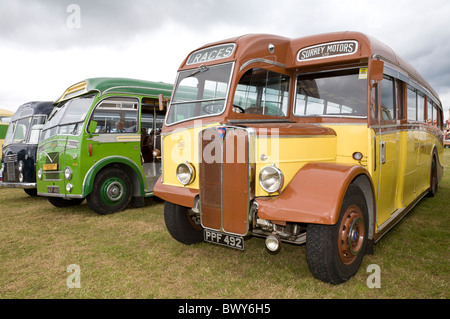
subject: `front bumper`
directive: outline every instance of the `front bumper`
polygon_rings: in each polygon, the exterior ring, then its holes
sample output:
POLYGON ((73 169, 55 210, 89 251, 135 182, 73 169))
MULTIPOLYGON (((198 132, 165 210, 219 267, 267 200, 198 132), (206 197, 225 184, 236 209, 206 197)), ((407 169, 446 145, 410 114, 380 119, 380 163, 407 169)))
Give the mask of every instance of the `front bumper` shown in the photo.
POLYGON ((0 188, 15 188, 30 189, 38 187, 36 183, 29 183, 11 182, 0 182, 0 188))

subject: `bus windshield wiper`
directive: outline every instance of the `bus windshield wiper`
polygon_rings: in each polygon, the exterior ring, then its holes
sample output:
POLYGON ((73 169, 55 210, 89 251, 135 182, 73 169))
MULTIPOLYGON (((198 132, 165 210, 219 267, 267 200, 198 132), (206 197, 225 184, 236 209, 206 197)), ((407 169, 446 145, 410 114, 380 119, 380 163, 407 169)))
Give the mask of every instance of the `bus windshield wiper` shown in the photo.
POLYGON ((205 72, 209 70, 209 68, 208 68, 202 64, 202 65, 193 71, 188 77, 191 77, 196 75, 196 74, 205 72))

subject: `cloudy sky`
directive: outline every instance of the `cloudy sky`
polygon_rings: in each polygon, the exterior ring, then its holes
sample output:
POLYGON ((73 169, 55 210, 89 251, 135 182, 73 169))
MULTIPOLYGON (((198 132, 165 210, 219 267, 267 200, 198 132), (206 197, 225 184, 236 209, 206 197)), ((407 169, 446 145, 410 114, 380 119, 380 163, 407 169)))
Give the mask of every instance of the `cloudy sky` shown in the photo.
POLYGON ((326 32, 341 31, 360 31, 375 37, 384 42, 419 70, 441 96, 447 119, 450 102, 450 0, 395 0, 276 0, 39 0, 0 0, 0 107, 15 111, 19 105, 32 100, 55 100, 70 85, 89 77, 112 76, 135 78, 173 83, 178 67, 189 52, 204 44, 248 33, 270 33, 292 38, 326 32))

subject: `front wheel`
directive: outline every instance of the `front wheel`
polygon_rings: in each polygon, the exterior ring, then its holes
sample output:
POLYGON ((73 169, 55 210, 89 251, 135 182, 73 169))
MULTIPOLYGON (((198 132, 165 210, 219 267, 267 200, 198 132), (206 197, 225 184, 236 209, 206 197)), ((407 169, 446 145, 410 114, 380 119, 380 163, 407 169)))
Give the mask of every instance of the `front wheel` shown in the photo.
POLYGON ((84 198, 66 199, 58 197, 48 197, 48 201, 54 206, 59 208, 75 206, 80 205, 84 200, 84 198))
POLYGON ((165 202, 164 211, 164 217, 166 226, 169 232, 173 238, 182 243, 188 245, 195 244, 203 241, 203 230, 200 223, 191 209, 168 202, 165 202))
POLYGON ((363 193, 358 187, 351 185, 347 191, 342 204, 340 214, 338 221, 335 225, 320 225, 314 224, 308 225, 307 231, 306 250, 307 263, 312 274, 319 279, 325 282, 333 284, 339 284, 344 282, 351 278, 358 270, 362 261, 367 244, 368 230, 368 212, 367 207, 363 193))
POLYGON ((36 188, 26 189, 25 187, 24 191, 27 195, 32 196, 32 197, 37 196, 37 190, 36 188))
POLYGON ((99 172, 95 179, 92 191, 87 198, 87 202, 90 208, 97 213, 103 215, 115 213, 124 210, 130 203, 132 195, 132 184, 128 175, 122 170, 118 168, 109 167, 99 172))

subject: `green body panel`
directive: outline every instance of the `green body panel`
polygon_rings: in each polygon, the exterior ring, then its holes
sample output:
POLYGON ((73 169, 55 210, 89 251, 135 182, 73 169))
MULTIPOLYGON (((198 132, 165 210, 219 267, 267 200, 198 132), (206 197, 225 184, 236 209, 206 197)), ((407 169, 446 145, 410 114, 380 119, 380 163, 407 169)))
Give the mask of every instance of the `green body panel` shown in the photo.
POLYGON ((143 98, 158 99, 159 94, 163 94, 164 99, 169 99, 172 91, 172 85, 160 82, 150 82, 139 80, 115 78, 96 78, 85 80, 87 84, 82 94, 73 94, 69 98, 57 100, 54 104, 58 106, 63 102, 80 96, 97 92, 85 117, 80 135, 57 135, 40 142, 38 148, 36 167, 36 172, 44 169, 44 164, 57 164, 57 170, 44 171, 42 179, 37 178, 37 190, 39 195, 46 196, 70 198, 84 198, 92 192, 96 176, 104 168, 111 165, 121 167, 132 180, 133 188, 133 196, 147 196, 152 195, 151 190, 147 190, 146 179, 143 171, 141 153, 141 129, 140 125, 142 105, 138 110, 138 123, 137 132, 124 133, 92 134, 87 130, 91 116, 99 102, 109 97, 130 97, 139 99, 141 105, 143 98), (68 181, 64 175, 64 171, 67 166, 72 170, 72 177, 68 181), (68 183, 72 184, 72 189, 70 193, 65 190, 68 183))
POLYGON ((8 124, 0 123, 0 139, 4 140, 8 129, 8 124))

